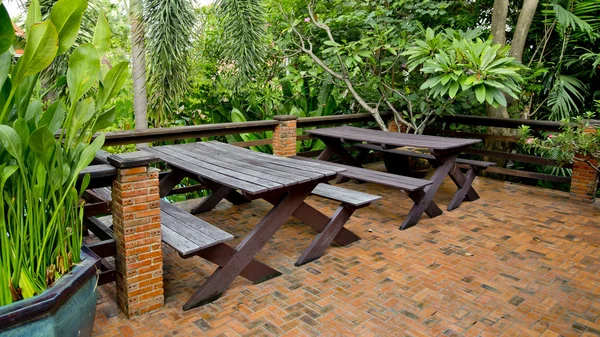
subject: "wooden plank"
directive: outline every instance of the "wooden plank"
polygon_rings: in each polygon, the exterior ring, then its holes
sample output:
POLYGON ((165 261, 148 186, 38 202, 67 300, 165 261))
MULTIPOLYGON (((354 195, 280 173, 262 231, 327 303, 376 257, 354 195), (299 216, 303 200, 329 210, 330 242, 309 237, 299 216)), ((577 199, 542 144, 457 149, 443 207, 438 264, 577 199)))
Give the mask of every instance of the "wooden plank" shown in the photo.
MULTIPOLYGON (((237 167, 248 168, 254 167, 255 166, 240 159, 244 158, 248 158, 248 155, 236 154, 231 157, 227 156, 223 156, 223 152, 215 148, 209 146, 205 146, 203 150, 207 156, 218 156, 221 161, 228 163, 237 167)), ((300 182, 305 182, 310 181, 310 178, 301 179, 299 182, 298 176, 291 173, 285 172, 264 167, 261 171, 270 175, 269 179, 276 181, 287 186, 300 182)))
MULTIPOLYGON (((342 171, 341 169, 327 165, 327 163, 310 163, 302 165, 294 162, 288 158, 279 157, 271 155, 252 151, 253 155, 271 163, 292 168, 303 170, 310 170, 311 172, 318 173, 322 174, 326 176, 331 176, 336 174, 342 171)), ((222 148, 226 151, 231 150, 229 151, 234 152, 240 154, 248 153, 248 150, 244 150, 234 147, 230 146, 230 145, 215 141, 211 141, 204 144, 208 145, 222 148)))
POLYGON ((222 169, 222 171, 225 175, 230 170, 256 178, 256 179, 252 182, 270 189, 279 188, 286 185, 285 183, 289 183, 289 180, 284 180, 284 183, 278 182, 276 178, 271 179, 271 175, 262 173, 262 172, 249 168, 232 165, 227 162, 221 161, 221 156, 212 156, 204 151, 198 151, 199 147, 192 147, 187 144, 177 146, 177 151, 191 158, 211 164, 222 169))
POLYGON ((263 121, 257 121, 238 123, 230 123, 208 124, 188 126, 157 128, 142 130, 134 130, 111 132, 106 132, 104 146, 109 146, 158 142, 170 140, 197 139, 204 137, 219 136, 231 134, 250 133, 255 132, 272 131, 278 125, 278 121, 268 120, 263 121))
POLYGON ((152 148, 144 149, 155 154, 170 165, 171 165, 185 171, 191 172, 209 180, 217 181, 222 184, 230 187, 244 191, 251 194, 256 194, 268 191, 265 187, 230 176, 221 174, 217 168, 211 165, 206 164, 197 160, 193 160, 189 158, 181 159, 181 156, 174 157, 173 155, 163 152, 160 146, 152 148))
POLYGON ((486 170, 486 172, 491 173, 501 174, 518 177, 542 180, 558 183, 571 184, 571 177, 563 177, 540 173, 519 170, 509 169, 497 167, 491 167, 486 170))
POLYGON ((454 123, 472 125, 497 127, 506 128, 512 128, 516 129, 522 125, 527 125, 537 130, 552 131, 558 131, 561 125, 561 122, 538 120, 505 118, 481 116, 459 115, 450 116, 452 115, 447 115, 440 118, 442 120, 447 123, 454 123))
POLYGON ((192 254, 201 250, 197 244, 193 242, 182 236, 176 232, 165 226, 161 226, 162 241, 177 250, 179 254, 183 255, 187 255, 192 254))
POLYGON ((227 241, 234 238, 232 235, 214 226, 209 223, 190 214, 163 200, 161 202, 161 220, 164 226, 166 226, 201 246, 204 244, 203 248, 214 245, 214 244, 227 241), (207 243, 203 243, 206 237, 208 239, 207 243), (163 220, 164 217, 169 220, 163 220))
MULTIPOLYGON (((328 165, 346 167, 347 171, 340 173, 340 175, 349 178, 368 181, 382 184, 387 186, 394 187, 411 191, 424 188, 423 187, 431 184, 431 182, 427 180, 409 177, 383 172, 349 166, 342 164, 327 162, 328 165)), ((308 158, 297 156, 291 158, 303 161, 316 161, 316 159, 308 158)))
POLYGON ((363 207, 368 205, 373 201, 381 199, 381 196, 373 195, 357 191, 347 189, 322 183, 318 185, 312 190, 311 194, 319 196, 325 198, 337 201, 357 207, 363 207))
POLYGON ((397 147, 407 146, 424 147, 434 150, 449 150, 469 146, 481 142, 481 139, 467 139, 451 138, 423 135, 418 135, 402 133, 393 133, 345 126, 326 129, 308 130, 307 133, 317 137, 328 137, 342 139, 346 141, 350 140, 354 141, 384 144, 397 147))
MULTIPOLYGON (((534 164, 552 166, 560 166, 560 163, 558 161, 546 158, 541 157, 522 154, 509 153, 505 152, 488 150, 480 149, 470 148, 464 150, 465 153, 474 154, 478 155, 517 161, 534 164)), ((561 166, 564 167, 571 168, 573 164, 570 164, 561 166)))
POLYGON ((117 255, 116 254, 116 243, 114 239, 109 239, 101 241, 85 244, 88 248, 94 252, 98 257, 103 258, 117 255))
POLYGON ((472 132, 467 132, 447 130, 430 129, 426 129, 425 132, 429 135, 444 135, 452 137, 461 138, 473 138, 487 140, 500 140, 515 143, 519 141, 519 137, 509 136, 493 135, 489 134, 472 132))

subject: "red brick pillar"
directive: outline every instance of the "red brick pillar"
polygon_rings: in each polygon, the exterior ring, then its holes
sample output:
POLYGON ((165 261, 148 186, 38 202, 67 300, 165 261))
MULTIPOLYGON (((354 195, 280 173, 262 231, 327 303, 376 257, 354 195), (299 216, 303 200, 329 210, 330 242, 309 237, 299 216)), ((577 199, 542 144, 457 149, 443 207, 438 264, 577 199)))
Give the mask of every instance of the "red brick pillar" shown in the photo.
MULTIPOLYGON (((388 123, 387 127, 389 132, 399 132, 398 126, 394 120, 392 118, 388 123)), ((406 125, 399 123, 400 127, 400 132, 405 133, 407 129, 406 125)))
POLYGON ((119 170, 112 187, 112 206, 113 230, 117 248, 116 267, 117 302, 122 311, 130 318, 162 307, 164 303, 161 237, 160 204, 158 170, 148 166, 158 161, 157 157, 141 151, 108 156, 109 162, 119 170))
MULTIPOLYGON (((575 158, 581 160, 574 160, 572 175, 570 196, 572 200, 587 202, 591 203, 595 201, 595 197, 599 178, 598 172, 587 163, 582 161, 580 161, 590 158, 576 153, 575 158)), ((597 132, 595 127, 591 126, 586 129, 585 133, 593 133, 597 132)), ((591 160, 595 167, 599 164, 597 160, 591 160)))
POLYGON ((280 123, 275 129, 273 133, 273 154, 277 156, 288 157, 296 155, 296 136, 297 130, 296 125, 297 117, 289 115, 277 115, 272 118, 280 123))

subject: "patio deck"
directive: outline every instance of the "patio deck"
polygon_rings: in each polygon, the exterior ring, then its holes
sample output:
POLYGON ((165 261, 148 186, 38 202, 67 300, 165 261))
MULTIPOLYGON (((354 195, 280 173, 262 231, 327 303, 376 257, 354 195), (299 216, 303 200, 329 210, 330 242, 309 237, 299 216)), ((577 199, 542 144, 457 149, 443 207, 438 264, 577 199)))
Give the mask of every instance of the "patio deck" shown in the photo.
MULTIPOLYGON (((180 308, 206 276, 211 274, 214 266, 198 258, 183 260, 164 244, 165 286, 165 308, 128 321, 116 306, 115 283, 101 286, 94 331, 97 336, 183 336, 196 335, 219 336, 433 336, 600 336, 600 204, 571 203, 566 193, 478 177, 473 185, 483 198, 475 202, 466 202, 458 209, 433 219, 424 216, 416 226, 404 231, 397 230, 413 203, 402 192, 372 184, 345 183, 344 187, 384 196, 371 206, 357 211, 346 226, 364 239, 347 247, 330 247, 321 259, 301 267, 293 267, 294 261, 316 234, 308 227, 291 218, 256 257, 282 272, 282 276, 257 285, 239 277, 223 297, 213 303, 184 312, 180 308)), ((258 201, 236 207, 223 201, 215 211, 200 215, 204 219, 242 238, 271 206, 265 202, 258 201)), ((447 178, 435 199, 440 206, 448 204, 455 189, 454 184, 447 178)), ((338 204, 312 196, 309 203, 332 214, 338 204)), ((192 208, 192 203, 185 202, 178 206, 192 208)))

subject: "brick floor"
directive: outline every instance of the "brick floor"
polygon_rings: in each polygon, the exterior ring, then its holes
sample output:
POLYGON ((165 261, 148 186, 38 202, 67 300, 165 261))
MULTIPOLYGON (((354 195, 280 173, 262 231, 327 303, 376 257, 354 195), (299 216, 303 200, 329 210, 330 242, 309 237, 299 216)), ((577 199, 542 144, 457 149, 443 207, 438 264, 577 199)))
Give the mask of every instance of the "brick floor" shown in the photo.
MULTIPOLYGON (((201 282, 212 273, 214 266, 198 258, 183 260, 167 246, 164 250, 165 308, 128 321, 117 309, 114 283, 101 286, 94 331, 97 336, 181 336, 196 335, 219 336, 586 336, 600 336, 600 204, 582 204, 571 202, 565 193, 478 177, 474 185, 483 198, 473 203, 466 202, 458 209, 433 219, 425 217, 415 227, 400 232, 398 227, 412 204, 401 192, 376 185, 347 183, 343 187, 383 195, 382 200, 356 212, 346 226, 364 239, 347 247, 331 246, 321 259, 298 268, 292 265, 316 233, 296 220, 289 220, 257 257, 284 274, 279 277, 255 286, 240 276, 220 300, 184 313, 180 308, 201 282)), ((266 202, 258 201, 236 207, 223 201, 216 210, 200 216, 204 219, 236 235, 236 244, 270 208, 266 202)), ((436 197, 436 203, 447 205, 455 188, 448 179, 436 197)), ((311 204, 331 214, 337 205, 333 202, 311 197, 311 204)), ((182 207, 192 207, 187 201, 182 207)))

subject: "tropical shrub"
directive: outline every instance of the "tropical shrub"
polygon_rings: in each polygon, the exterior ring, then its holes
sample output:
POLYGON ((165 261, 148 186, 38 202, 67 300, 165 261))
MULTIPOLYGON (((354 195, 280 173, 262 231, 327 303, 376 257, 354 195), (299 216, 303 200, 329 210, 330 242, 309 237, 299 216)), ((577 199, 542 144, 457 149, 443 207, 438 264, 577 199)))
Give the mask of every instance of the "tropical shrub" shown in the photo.
POLYGON ((38 0, 32 0, 27 14, 26 25, 26 45, 23 55, 14 63, 11 45, 14 35, 11 21, 4 6, 0 6, 0 142, 0 306, 39 294, 52 285, 81 260, 83 210, 80 197, 89 182, 89 174, 79 180, 80 173, 93 159, 97 150, 103 145, 104 135, 93 138, 95 131, 113 124, 114 108, 104 107, 118 92, 127 78, 128 66, 124 61, 109 69, 101 67, 100 60, 108 48, 110 33, 105 16, 99 14, 91 43, 74 46, 87 5, 87 0, 59 0, 53 6, 47 19, 43 21, 38 0), (50 99, 47 90, 42 90, 39 83, 40 73, 47 69, 56 58, 63 55, 69 50, 67 77, 58 81, 52 86, 68 94, 50 99))
POLYGON ((550 157, 564 163, 572 163, 577 160, 585 162, 600 173, 600 168, 598 164, 600 161, 600 125, 593 126, 596 131, 590 132, 589 130, 591 126, 590 119, 595 115, 590 112, 584 117, 580 116, 563 120, 560 133, 556 134, 551 133, 542 138, 533 137, 530 127, 524 125, 520 127, 521 137, 521 143, 527 148, 539 152, 544 152, 550 157))

